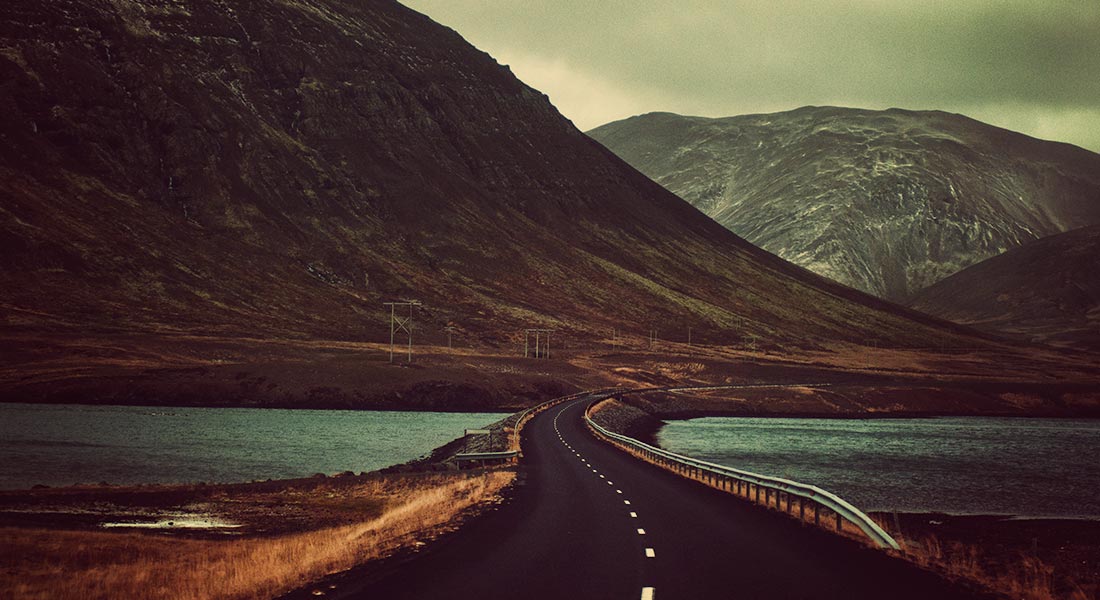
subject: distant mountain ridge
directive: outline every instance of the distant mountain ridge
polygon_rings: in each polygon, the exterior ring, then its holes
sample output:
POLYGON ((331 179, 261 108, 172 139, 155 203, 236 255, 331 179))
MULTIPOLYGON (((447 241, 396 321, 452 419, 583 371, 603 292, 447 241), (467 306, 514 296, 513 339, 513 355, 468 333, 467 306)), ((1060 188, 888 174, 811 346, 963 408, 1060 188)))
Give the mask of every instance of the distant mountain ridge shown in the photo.
POLYGON ((713 119, 656 112, 610 123, 587 133, 644 173, 752 243, 831 279, 900 303, 922 289, 967 266, 1039 238, 1100 222, 1100 155, 1066 144, 1042 141, 954 114, 899 110, 874 111, 831 107, 807 107, 787 112, 713 119))
POLYGON ((912 305, 916 309, 986 330, 1042 342, 1100 350, 1100 226, 1091 226, 1033 241, 965 269, 921 291, 914 299, 912 305))

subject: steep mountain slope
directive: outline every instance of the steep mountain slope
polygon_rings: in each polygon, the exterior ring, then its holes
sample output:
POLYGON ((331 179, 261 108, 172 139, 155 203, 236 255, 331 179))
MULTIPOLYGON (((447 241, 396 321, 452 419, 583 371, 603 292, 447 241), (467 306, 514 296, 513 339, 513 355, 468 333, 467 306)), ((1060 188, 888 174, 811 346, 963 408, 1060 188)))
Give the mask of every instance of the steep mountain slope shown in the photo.
POLYGON ((884 298, 902 302, 921 289, 965 267, 1034 239, 1100 222, 1100 155, 1065 144, 1041 141, 953 114, 897 110, 871 111, 829 107, 808 107, 788 112, 712 119, 654 113, 611 123, 588 133, 634 166, 749 241, 824 276, 884 298))
POLYGON ((1045 342, 1100 349, 1100 226, 1092 226, 1037 240, 967 268, 923 290, 914 298, 913 305, 917 309, 994 332, 1016 335, 1045 342))
POLYGON ((747 332, 780 342, 881 339, 922 346, 945 331, 827 283, 751 247, 630 168, 574 128, 547 100, 455 33, 391 1, 149 2, 70 0, 9 1, 0 30, 2 233, 1 299, 6 326, 385 340, 382 301, 405 296, 422 300, 421 327, 436 330, 451 322, 489 342, 515 336, 518 328, 537 325, 579 331, 611 326, 696 328, 715 339, 738 340, 747 332))

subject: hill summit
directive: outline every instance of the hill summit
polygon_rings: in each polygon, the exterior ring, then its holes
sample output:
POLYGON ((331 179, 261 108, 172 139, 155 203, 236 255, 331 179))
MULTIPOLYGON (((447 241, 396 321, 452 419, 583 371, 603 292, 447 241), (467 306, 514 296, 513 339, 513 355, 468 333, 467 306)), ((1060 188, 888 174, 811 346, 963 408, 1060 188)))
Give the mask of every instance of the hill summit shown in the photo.
POLYGON ((1100 222, 1100 155, 1066 144, 1042 141, 958 115, 935 111, 876 111, 829 107, 807 107, 787 112, 713 119, 660 113, 637 116, 593 129, 589 134, 649 176, 752 243, 826 277, 902 304, 922 289, 963 268, 1035 239, 1100 222))

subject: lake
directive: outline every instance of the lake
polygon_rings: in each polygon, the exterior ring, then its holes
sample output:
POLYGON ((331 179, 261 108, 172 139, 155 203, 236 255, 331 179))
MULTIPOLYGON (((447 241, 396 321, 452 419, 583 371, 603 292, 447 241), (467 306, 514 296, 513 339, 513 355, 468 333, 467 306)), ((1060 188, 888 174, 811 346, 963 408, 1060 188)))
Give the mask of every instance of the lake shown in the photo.
POLYGON ((866 511, 941 512, 956 514, 990 514, 1042 517, 1100 518, 1100 469, 1095 464, 1100 445, 1100 420, 999 418, 866 419, 862 420, 771 418, 700 418, 667 423, 658 436, 662 448, 728 466, 816 485, 833 492, 866 511))
POLYGON ((116 484, 204 482, 228 482, 303 477, 319 472, 369 471, 415 459, 462 435, 465 428, 479 428, 506 417, 507 413, 460 413, 157 407, 12 404, 0 403, 0 489, 18 489, 40 484, 53 486, 105 482, 116 484))

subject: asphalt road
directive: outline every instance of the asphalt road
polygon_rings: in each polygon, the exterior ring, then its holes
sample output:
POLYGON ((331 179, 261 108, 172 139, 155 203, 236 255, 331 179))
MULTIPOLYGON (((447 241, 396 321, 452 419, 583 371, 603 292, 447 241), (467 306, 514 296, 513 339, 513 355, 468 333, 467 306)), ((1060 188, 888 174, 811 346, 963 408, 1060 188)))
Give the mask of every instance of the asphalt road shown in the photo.
POLYGON ((478 519, 414 558, 397 561, 343 580, 325 597, 385 599, 585 599, 812 598, 941 599, 978 597, 899 560, 765 510, 644 463, 594 438, 582 423, 586 398, 558 406, 535 417, 524 430, 524 482, 504 507, 478 519))

